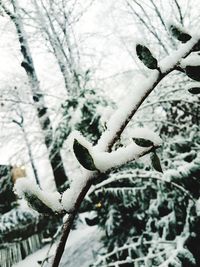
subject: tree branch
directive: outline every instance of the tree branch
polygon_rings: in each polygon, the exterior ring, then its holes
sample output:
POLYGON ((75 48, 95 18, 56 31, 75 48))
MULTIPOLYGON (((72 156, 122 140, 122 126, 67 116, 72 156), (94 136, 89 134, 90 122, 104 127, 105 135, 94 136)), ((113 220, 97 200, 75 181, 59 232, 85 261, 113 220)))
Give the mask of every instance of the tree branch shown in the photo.
MULTIPOLYGON (((146 80, 144 84, 138 87, 138 94, 137 96, 133 93, 129 95, 125 105, 123 105, 114 113, 109 122, 107 126, 107 130, 103 133, 96 147, 100 151, 106 152, 111 151, 112 147, 115 143, 120 137, 123 131, 137 111, 140 106, 157 85, 160 81, 176 68, 182 58, 187 56, 192 50, 195 45, 198 41, 197 39, 193 38, 191 40, 182 46, 179 50, 175 52, 176 56, 174 60, 174 53, 164 61, 160 66, 162 71, 153 71, 153 77, 146 80)), ((69 216, 65 223, 64 222, 63 231, 59 245, 58 245, 52 267, 58 267, 63 253, 65 245, 76 214, 85 196, 92 185, 92 181, 100 177, 101 173, 88 171, 83 178, 85 182, 81 181, 82 188, 81 189, 77 196, 73 196, 76 198, 74 205, 72 205, 69 216)), ((73 186, 77 186, 77 182, 76 184, 73 186)))

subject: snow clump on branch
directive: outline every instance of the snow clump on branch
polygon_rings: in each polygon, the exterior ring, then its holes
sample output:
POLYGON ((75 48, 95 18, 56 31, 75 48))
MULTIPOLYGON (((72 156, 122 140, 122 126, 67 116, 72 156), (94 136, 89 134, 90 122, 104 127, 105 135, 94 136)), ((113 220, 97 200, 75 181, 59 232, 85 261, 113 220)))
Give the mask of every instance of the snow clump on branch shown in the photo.
POLYGON ((62 211, 64 209, 63 208, 60 202, 61 196, 58 192, 46 192, 40 189, 38 185, 34 182, 30 180, 27 178, 22 178, 17 180, 14 189, 18 196, 26 199, 28 203, 31 207, 41 213, 43 208, 47 211, 58 213, 62 211))

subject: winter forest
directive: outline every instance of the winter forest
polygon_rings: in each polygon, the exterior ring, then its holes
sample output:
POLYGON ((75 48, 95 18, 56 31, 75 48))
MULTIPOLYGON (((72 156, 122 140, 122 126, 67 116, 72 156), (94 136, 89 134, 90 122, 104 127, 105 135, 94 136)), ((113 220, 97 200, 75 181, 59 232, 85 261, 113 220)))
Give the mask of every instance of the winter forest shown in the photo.
POLYGON ((178 267, 200 267, 200 262, 200 102, 200 0, 6 0, 0 0, 0 184, 0 267, 178 267))

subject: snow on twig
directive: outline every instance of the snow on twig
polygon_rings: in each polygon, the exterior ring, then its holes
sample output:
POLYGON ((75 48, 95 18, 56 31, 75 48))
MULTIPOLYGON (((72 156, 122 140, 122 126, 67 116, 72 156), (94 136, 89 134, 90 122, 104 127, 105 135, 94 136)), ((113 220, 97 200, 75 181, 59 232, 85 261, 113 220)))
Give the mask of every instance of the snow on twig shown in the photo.
POLYGON ((102 135, 98 142, 97 146, 96 147, 99 151, 103 151, 107 150, 110 143, 112 143, 114 137, 117 136, 119 131, 124 124, 125 121, 126 123, 127 118, 133 114, 134 110, 136 111, 141 102, 144 97, 148 92, 152 84, 156 83, 156 82, 159 78, 159 72, 156 70, 154 70, 149 78, 144 77, 143 80, 139 80, 135 87, 122 102, 119 107, 112 115, 110 119, 107 124, 107 129, 102 135))
POLYGON ((195 201, 190 193, 182 186, 178 184, 171 181, 171 176, 172 172, 169 170, 162 174, 158 172, 138 171, 131 171, 130 173, 126 172, 120 172, 120 173, 116 175, 115 173, 110 175, 109 178, 96 185, 92 185, 90 189, 87 194, 86 198, 87 198, 89 201, 90 197, 88 197, 96 191, 100 190, 106 186, 114 182, 123 180, 127 180, 127 179, 131 180, 132 183, 137 182, 137 179, 151 179, 159 181, 162 183, 170 184, 180 191, 181 191, 186 195, 195 203, 195 201))
POLYGON ((33 195, 36 197, 54 212, 60 212, 64 209, 63 208, 60 202, 61 196, 58 192, 47 192, 40 189, 38 185, 34 182, 26 178, 22 178, 17 180, 15 185, 14 189, 18 195, 18 196, 27 198, 24 196, 27 194, 33 195))
MULTIPOLYGON (((151 150, 148 148, 140 148, 133 144, 131 144, 124 148, 119 149, 110 153, 108 151, 110 147, 120 136, 123 130, 137 111, 141 104, 155 87, 168 73, 172 71, 179 62, 181 58, 188 55, 197 41, 197 38, 192 38, 188 43, 181 45, 181 48, 173 53, 168 57, 166 61, 163 60, 160 65, 162 73, 157 70, 152 71, 151 77, 147 78, 144 77, 143 81, 140 80, 136 85, 137 91, 133 89, 116 111, 113 114, 107 124, 107 128, 100 138, 96 146, 93 149, 92 146, 87 140, 76 133, 78 140, 87 147, 93 156, 94 161, 97 167, 101 171, 105 171, 111 168, 138 158, 151 150), (163 68, 166 63, 167 67, 163 68), (122 154, 124 158, 122 162, 122 154)), ((77 180, 72 182, 69 189, 63 194, 62 203, 67 211, 75 209, 75 203, 77 202, 79 194, 87 183, 87 181, 94 177, 96 172, 89 172, 87 171, 82 179, 77 180)))
POLYGON ((106 171, 115 167, 120 166, 124 164, 137 159, 143 155, 147 154, 153 148, 157 147, 161 145, 162 141, 158 135, 150 129, 146 127, 139 127, 141 128, 136 128, 132 133, 132 137, 137 138, 141 138, 146 139, 151 141, 152 145, 146 148, 140 146, 136 144, 132 141, 129 145, 122 147, 114 151, 110 152, 102 152, 99 148, 98 146, 92 147, 92 146, 82 135, 77 132, 76 131, 73 135, 76 141, 89 151, 88 152, 93 159, 96 169, 102 172, 106 172, 106 171))
POLYGON ((186 43, 182 44, 181 44, 179 49, 175 51, 173 51, 173 53, 165 58, 160 62, 160 68, 162 73, 165 73, 176 67, 176 65, 178 65, 180 64, 182 59, 189 55, 189 54, 196 43, 198 42, 199 38, 200 37, 194 37, 186 43))

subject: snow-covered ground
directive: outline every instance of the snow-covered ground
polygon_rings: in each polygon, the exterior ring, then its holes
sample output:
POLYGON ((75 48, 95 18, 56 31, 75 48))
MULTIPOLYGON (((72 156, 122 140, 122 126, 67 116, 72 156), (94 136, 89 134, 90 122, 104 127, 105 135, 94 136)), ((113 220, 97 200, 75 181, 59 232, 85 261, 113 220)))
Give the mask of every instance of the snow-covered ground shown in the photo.
MULTIPOLYGON (((76 266, 87 267, 94 262, 95 257, 101 245, 99 241, 101 236, 100 230, 95 226, 89 227, 84 225, 79 225, 78 229, 72 230, 70 234, 69 239, 66 245, 66 249, 60 264, 60 267, 65 266, 72 267, 76 266)), ((46 245, 41 249, 25 258, 24 260, 14 265, 13 267, 25 267, 29 266, 39 267, 42 266, 38 264, 38 261, 42 261, 46 256, 49 249, 49 245, 46 245)), ((49 256, 53 256, 56 250, 57 242, 51 248, 49 256)), ((49 262, 45 264, 45 267, 50 267, 51 263, 49 262)))

